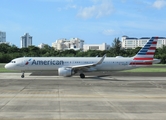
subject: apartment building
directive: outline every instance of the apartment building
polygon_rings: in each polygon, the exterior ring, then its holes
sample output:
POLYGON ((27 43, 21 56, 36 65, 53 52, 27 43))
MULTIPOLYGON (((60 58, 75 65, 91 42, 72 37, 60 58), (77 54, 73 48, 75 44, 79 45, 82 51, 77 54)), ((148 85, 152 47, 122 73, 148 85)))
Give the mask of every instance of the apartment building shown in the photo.
POLYGON ((82 40, 78 38, 72 38, 68 40, 66 39, 60 39, 56 40, 53 44, 52 42, 52 48, 53 46, 55 50, 67 50, 71 49, 78 50, 83 50, 84 40, 82 40))
POLYGON ((28 47, 28 46, 32 46, 32 36, 29 35, 29 33, 25 33, 22 37, 21 35, 21 48, 28 47))
POLYGON ((105 44, 107 43, 103 43, 101 44, 85 44, 83 47, 84 52, 85 51, 92 50, 102 50, 100 51, 109 50, 110 49, 110 45, 105 44))
MULTIPOLYGON (((137 38, 125 36, 122 36, 121 40, 122 44, 122 48, 129 49, 135 49, 137 47, 143 47, 151 37, 145 37, 137 38)), ((157 48, 162 47, 164 45, 166 45, 166 37, 158 37, 157 48)))
POLYGON ((6 32, 4 32, 0 31, 0 43, 5 43, 6 41, 6 32))

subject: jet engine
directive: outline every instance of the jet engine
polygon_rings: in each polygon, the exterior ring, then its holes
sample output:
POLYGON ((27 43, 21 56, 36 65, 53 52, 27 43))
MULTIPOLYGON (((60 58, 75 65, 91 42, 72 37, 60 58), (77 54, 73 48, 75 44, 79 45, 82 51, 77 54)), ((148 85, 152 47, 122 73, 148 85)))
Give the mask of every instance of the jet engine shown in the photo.
POLYGON ((76 73, 73 69, 72 71, 72 68, 59 68, 58 71, 59 76, 69 77, 75 74, 76 73))

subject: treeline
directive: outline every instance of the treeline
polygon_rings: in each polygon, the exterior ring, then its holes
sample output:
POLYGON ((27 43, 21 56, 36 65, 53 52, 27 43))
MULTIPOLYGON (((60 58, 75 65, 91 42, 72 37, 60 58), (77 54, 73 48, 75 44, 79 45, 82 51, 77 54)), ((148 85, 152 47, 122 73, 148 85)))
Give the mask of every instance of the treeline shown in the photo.
MULTIPOLYGON (((25 57, 23 56, 30 57, 94 57, 98 56, 100 57, 104 55, 105 53, 107 56, 108 57, 113 57, 117 56, 130 57, 134 56, 141 48, 139 47, 135 49, 130 49, 124 50, 126 49, 121 49, 121 45, 119 39, 120 38, 115 38, 111 48, 110 49, 110 50, 101 51, 97 50, 90 50, 85 52, 81 51, 69 50, 62 51, 54 50, 54 48, 47 45, 43 48, 41 49, 35 46, 30 46, 27 48, 19 48, 13 45, 14 46, 11 46, 7 44, 0 44, 0 63, 7 63, 11 61, 12 59, 20 57, 25 57)), ((159 48, 156 50, 155 57, 155 58, 160 59, 161 59, 161 63, 164 64, 166 63, 166 46, 161 47, 163 48, 159 48)))

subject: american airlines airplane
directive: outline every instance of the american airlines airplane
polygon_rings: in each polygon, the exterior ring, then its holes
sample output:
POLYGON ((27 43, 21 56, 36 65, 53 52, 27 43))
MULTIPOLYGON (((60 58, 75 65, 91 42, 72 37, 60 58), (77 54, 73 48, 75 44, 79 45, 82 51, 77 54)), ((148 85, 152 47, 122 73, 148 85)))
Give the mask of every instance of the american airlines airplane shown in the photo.
POLYGON ((58 70, 59 77, 60 76, 62 76, 69 77, 77 73, 80 73, 80 78, 85 78, 84 72, 101 71, 115 71, 133 69, 139 67, 143 67, 152 65, 154 63, 160 62, 160 60, 156 59, 154 59, 154 55, 156 48, 158 37, 152 37, 140 51, 133 57, 119 57, 121 56, 113 57, 106 57, 106 54, 102 57, 23 57, 14 59, 9 63, 5 65, 5 68, 11 70, 20 70, 22 73, 21 77, 24 78, 24 75, 25 71, 31 71, 54 70, 58 70))

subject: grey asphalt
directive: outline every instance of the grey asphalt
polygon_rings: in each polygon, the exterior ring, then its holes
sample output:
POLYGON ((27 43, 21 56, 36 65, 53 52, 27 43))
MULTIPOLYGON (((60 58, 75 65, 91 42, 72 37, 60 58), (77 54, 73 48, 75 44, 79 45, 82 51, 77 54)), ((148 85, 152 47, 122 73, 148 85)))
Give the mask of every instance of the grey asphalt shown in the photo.
POLYGON ((79 76, 69 77, 47 76, 36 76, 26 73, 24 79, 20 78, 21 73, 0 73, 0 120, 63 120, 71 119, 80 120, 84 119, 91 120, 107 119, 112 120, 166 120, 166 77, 162 77, 158 76, 154 77, 148 76, 103 76, 97 77, 92 75, 88 75, 85 79, 80 79, 79 76))
MULTIPOLYGON (((105 76, 139 76, 137 77, 141 76, 148 77, 148 76, 155 77, 166 77, 166 73, 164 72, 156 72, 158 73, 152 72, 122 72, 106 71, 102 72, 104 71, 98 71, 96 72, 90 72, 84 73, 86 77, 87 76, 96 76, 100 77, 105 76)), ((58 72, 56 71, 32 71, 30 74, 30 76, 58 76, 58 72)), ((79 73, 78 73, 73 76, 79 76, 79 73)))

